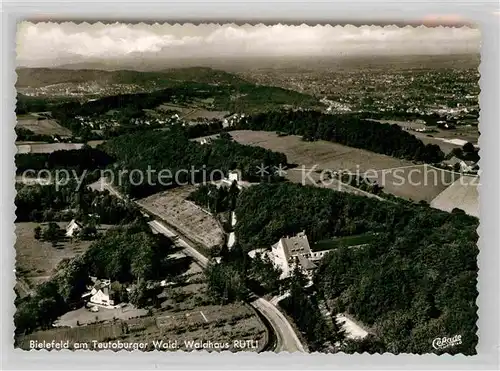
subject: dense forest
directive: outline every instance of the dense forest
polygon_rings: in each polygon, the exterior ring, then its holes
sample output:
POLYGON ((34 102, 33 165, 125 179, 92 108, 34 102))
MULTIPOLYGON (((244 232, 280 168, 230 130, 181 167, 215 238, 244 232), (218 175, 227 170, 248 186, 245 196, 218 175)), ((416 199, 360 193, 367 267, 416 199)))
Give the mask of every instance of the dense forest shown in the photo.
POLYGON ((16 222, 23 222, 32 221, 36 222, 57 221, 68 221, 74 218, 84 222, 90 214, 94 214, 99 215, 99 222, 102 224, 110 224, 129 223, 133 221, 141 215, 139 209, 132 204, 123 201, 110 195, 107 191, 103 192, 93 191, 85 187, 78 189, 76 181, 72 180, 67 184, 57 186, 53 184, 43 185, 38 184, 18 186, 17 193, 15 198, 16 214, 16 222))
POLYGON ((103 169, 113 162, 113 158, 101 150, 85 145, 81 149, 65 150, 58 150, 51 153, 35 153, 15 154, 16 173, 21 174, 27 170, 35 170, 33 171, 46 170, 65 169, 69 171, 74 170, 74 173, 80 175, 85 170, 103 169))
POLYGON ((236 229, 237 239, 245 250, 261 247, 268 247, 284 235, 293 235, 305 229, 311 242, 336 236, 375 233, 375 238, 363 249, 337 249, 324 258, 315 277, 315 286, 335 311, 348 313, 372 328, 377 335, 376 341, 384 344, 385 351, 417 353, 430 352, 432 338, 462 334, 464 344, 444 350, 448 352, 474 354, 477 342, 476 329, 476 297, 478 220, 461 212, 448 213, 425 207, 413 206, 374 200, 369 198, 312 187, 286 183, 257 185, 243 191, 238 199, 236 211, 238 218, 236 229))
POLYGON ((98 277, 105 277, 117 282, 134 282, 140 280, 160 280, 165 278, 165 269, 168 265, 167 253, 172 244, 161 235, 155 235, 151 233, 149 226, 146 223, 144 226, 124 227, 108 231, 105 236, 94 242, 84 256, 85 261, 88 267, 90 275, 98 277))
POLYGON ((285 155, 258 147, 246 146, 224 138, 216 139, 209 145, 203 145, 195 141, 191 141, 182 127, 173 126, 169 131, 125 135, 109 140, 101 148, 116 160, 115 170, 131 170, 130 174, 122 172, 122 176, 116 175, 115 184, 119 182, 122 190, 133 197, 142 197, 176 185, 215 180, 227 175, 229 170, 237 169, 241 171, 243 180, 256 181, 263 179, 258 172, 258 166, 275 166, 288 163, 285 155), (143 182, 139 181, 142 173, 144 177, 143 182), (150 180, 145 176, 151 173, 150 180))
POLYGON ((306 339, 310 351, 320 351, 324 349, 325 345, 345 340, 343 334, 335 322, 329 321, 324 317, 319 308, 318 301, 318 295, 315 293, 307 292, 308 290, 304 288, 307 282, 306 278, 297 265, 289 278, 287 287, 290 295, 279 302, 279 306, 292 317, 296 325, 306 339))
POLYGON ((70 98, 60 98, 38 97, 33 97, 18 93, 16 97, 16 108, 15 110, 17 115, 27 114, 31 112, 44 112, 51 111, 52 109, 60 104, 63 104, 74 100, 70 98))
POLYGON ((330 115, 315 111, 289 111, 273 111, 254 115, 236 125, 236 129, 244 129, 274 131, 303 136, 304 140, 310 141, 319 140, 326 140, 391 156, 429 163, 436 163, 443 160, 444 154, 438 145, 424 144, 420 140, 397 125, 384 124, 359 118, 352 115, 330 115))

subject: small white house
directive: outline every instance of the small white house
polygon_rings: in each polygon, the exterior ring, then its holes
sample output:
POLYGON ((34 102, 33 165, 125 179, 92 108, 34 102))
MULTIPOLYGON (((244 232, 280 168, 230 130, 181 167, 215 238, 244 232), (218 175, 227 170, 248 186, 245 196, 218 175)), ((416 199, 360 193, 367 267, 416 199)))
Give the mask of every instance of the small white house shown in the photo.
POLYGON ((114 306, 114 301, 111 297, 111 291, 109 287, 105 287, 103 288, 95 291, 95 293, 90 297, 90 301, 91 303, 105 306, 114 306))
POLYGON ((91 286, 91 291, 86 293, 82 295, 82 298, 88 298, 89 302, 93 304, 102 306, 107 307, 112 307, 116 304, 113 296, 113 292, 111 288, 111 284, 110 280, 105 279, 103 280, 99 280, 93 277, 90 277, 94 283, 92 288, 91 286))
POLYGON ((72 219, 66 228, 66 237, 73 237, 79 232, 80 232, 83 227, 83 226, 74 219, 72 219))

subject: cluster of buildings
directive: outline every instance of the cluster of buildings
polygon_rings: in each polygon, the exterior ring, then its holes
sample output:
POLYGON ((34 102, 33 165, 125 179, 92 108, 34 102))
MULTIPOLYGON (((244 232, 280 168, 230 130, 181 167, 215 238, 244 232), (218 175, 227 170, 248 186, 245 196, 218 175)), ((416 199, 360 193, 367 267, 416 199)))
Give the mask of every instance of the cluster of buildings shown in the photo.
POLYGON ((105 96, 121 94, 133 93, 150 91, 151 88, 147 89, 141 86, 133 84, 114 84, 107 82, 103 84, 97 81, 88 81, 90 82, 72 83, 60 83, 48 85, 40 87, 27 87, 18 89, 21 93, 27 96, 37 97, 50 96, 63 96, 78 97, 101 96, 105 96))
MULTIPOLYGON (((89 127, 92 130, 102 130, 120 126, 120 124, 115 118, 102 116, 91 119, 87 117, 77 116, 74 118, 82 124, 80 125, 89 127)), ((181 121, 177 113, 173 115, 168 117, 154 118, 131 118, 128 122, 133 125, 161 126, 173 124, 181 121)))
POLYGON ((240 122, 240 121, 246 117, 244 113, 236 113, 226 118, 222 121, 223 127, 224 128, 233 126, 240 122))

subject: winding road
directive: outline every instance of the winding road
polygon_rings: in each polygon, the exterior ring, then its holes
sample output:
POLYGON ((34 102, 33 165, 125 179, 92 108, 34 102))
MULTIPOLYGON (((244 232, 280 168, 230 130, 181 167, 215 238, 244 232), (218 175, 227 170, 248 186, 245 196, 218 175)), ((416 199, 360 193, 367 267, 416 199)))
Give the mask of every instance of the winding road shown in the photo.
MULTIPOLYGON (((280 312, 276 306, 263 298, 258 298, 249 303, 269 322, 276 337, 273 351, 278 352, 306 352, 303 346, 291 325, 284 315, 280 312)), ((170 228, 163 222, 155 219, 149 222, 151 229, 156 232, 164 235, 171 239, 175 237, 175 243, 180 247, 182 247, 185 254, 192 257, 201 267, 206 267, 210 260, 197 250, 184 238, 177 232, 170 228)), ((101 189, 106 189, 111 193, 123 200, 123 196, 107 182, 101 182, 101 189)), ((156 217, 147 210, 151 216, 156 217)), ((145 208, 139 205, 143 209, 145 208)))
MULTIPOLYGON (((262 298, 257 298, 249 304, 264 316, 271 325, 276 336, 276 342, 274 351, 279 352, 283 351, 292 352, 305 352, 304 348, 287 319, 276 307, 268 301, 262 298)), ((153 230, 170 238, 179 236, 175 241, 177 245, 183 248, 185 254, 190 256, 203 267, 206 267, 209 261, 206 257, 199 252, 184 239, 171 229, 167 227, 164 223, 157 220, 153 220, 148 223, 153 230)))

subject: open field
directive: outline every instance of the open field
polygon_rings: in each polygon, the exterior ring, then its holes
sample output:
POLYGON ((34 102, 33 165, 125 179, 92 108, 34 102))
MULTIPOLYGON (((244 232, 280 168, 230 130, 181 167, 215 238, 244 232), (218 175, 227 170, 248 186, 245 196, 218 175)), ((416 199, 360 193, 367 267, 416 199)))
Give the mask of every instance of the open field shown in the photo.
POLYGON ((72 134, 70 130, 58 124, 55 120, 47 119, 38 120, 36 117, 30 117, 27 115, 23 115, 25 116, 18 117, 16 127, 30 130, 36 134, 46 135, 50 135, 71 136, 72 134))
MULTIPOLYGON (((51 153, 60 150, 68 150, 81 149, 84 144, 82 143, 51 143, 29 142, 16 142, 17 149, 17 153, 51 153)), ((104 142, 103 140, 96 140, 87 142, 88 145, 94 148, 98 145, 104 142)))
MULTIPOLYGON (((108 315, 105 322, 73 327, 60 327, 23 336, 19 336, 16 340, 21 348, 29 349, 29 340, 45 341, 69 341, 70 347, 76 342, 88 344, 88 349, 94 349, 92 341, 122 343, 129 342, 146 344, 145 349, 151 350, 155 349, 152 342, 161 340, 166 344, 172 344, 172 346, 161 350, 187 350, 194 349, 184 342, 199 341, 226 346, 222 350, 233 350, 258 351, 258 347, 238 348, 234 345, 234 340, 253 340, 256 346, 262 347, 266 341, 267 335, 264 325, 248 305, 240 303, 235 303, 228 305, 214 305, 209 302, 205 292, 206 284, 202 281, 203 275, 199 271, 185 274, 192 281, 175 288, 168 288, 159 296, 164 300, 159 309, 153 309, 152 315, 145 315, 143 311, 132 308, 128 312, 120 313, 121 309, 110 310, 112 317, 108 315), (136 316, 128 320, 128 314, 136 316)), ((94 318, 101 316, 102 312, 92 313, 83 308, 73 312, 92 319, 101 321, 106 318, 94 318)), ((217 345, 205 350, 220 350, 217 345)))
POLYGON ((192 108, 175 104, 169 103, 164 103, 157 107, 156 109, 162 111, 167 111, 171 110, 179 112, 179 116, 183 115, 181 114, 186 114, 192 110, 192 108))
POLYGON ((424 164, 422 165, 416 165, 392 169, 382 170, 378 172, 376 177, 371 177, 371 179, 376 179, 378 184, 382 186, 385 193, 390 193, 403 198, 415 201, 422 201, 430 202, 439 194, 452 184, 455 180, 459 178, 461 174, 450 171, 436 168, 429 165, 424 164))
POLYGON ((378 120, 371 120, 377 122, 393 124, 396 124, 408 130, 413 135, 421 140, 425 144, 434 144, 439 145, 442 151, 446 154, 455 148, 461 148, 466 142, 470 142, 476 145, 478 144, 479 134, 478 128, 473 126, 457 126, 456 129, 448 130, 443 130, 436 127, 429 127, 422 123, 411 121, 378 120), (434 129, 436 132, 431 133, 417 132, 413 130, 424 128, 434 129))
POLYGON ((425 144, 437 144, 446 155, 455 148, 461 148, 466 142, 470 142, 475 145, 479 144, 478 143, 479 135, 476 128, 472 127, 460 127, 455 130, 448 130, 450 131, 439 130, 439 133, 433 133, 429 134, 412 132, 415 136, 421 140, 425 144), (428 136, 432 134, 432 137, 428 136))
POLYGON ((193 203, 186 200, 188 195, 195 190, 195 186, 183 186, 165 192, 161 192, 137 201, 138 204, 167 222, 177 229, 183 234, 207 248, 218 246, 223 242, 223 232, 219 226, 215 218, 197 206, 193 203))
MULTIPOLYGON (((52 275, 57 265, 65 258, 72 258, 85 252, 88 248, 92 241, 67 240, 59 242, 57 246, 53 247, 51 243, 37 240, 34 237, 34 228, 39 225, 43 227, 45 223, 24 222, 15 224, 16 242, 15 241, 16 258, 16 271, 18 276, 22 281, 18 288, 25 292, 30 290, 38 284, 48 280, 52 275)), ((60 222, 58 224, 61 228, 65 228, 68 223, 60 222)), ((110 226, 102 226, 102 231, 110 226)))
POLYGON ((384 192, 416 202, 423 201, 430 202, 460 177, 459 173, 444 170, 425 164, 416 165, 411 162, 342 145, 325 141, 305 142, 298 136, 288 136, 280 137, 272 132, 242 130, 230 132, 234 139, 243 144, 255 145, 287 154, 288 162, 300 165, 296 168, 288 169, 285 177, 293 182, 304 184, 314 184, 336 190, 345 192, 374 197, 375 196, 351 186, 339 182, 321 175, 321 171, 347 170, 376 181, 382 187, 384 192))
POLYGON ((260 146, 269 149, 286 154, 289 163, 293 163, 310 167, 317 165, 319 169, 361 171, 372 169, 376 170, 401 166, 412 165, 409 161, 397 159, 392 157, 327 141, 321 141, 310 142, 302 141, 300 136, 291 135, 280 137, 275 132, 241 130, 229 132, 237 142, 244 144, 260 146))
POLYGON ((478 191, 479 177, 473 176, 463 176, 457 180, 449 187, 442 192, 430 202, 432 207, 445 211, 451 212, 454 208, 458 208, 464 211, 468 214, 479 218, 479 198, 478 191))
POLYGON ((316 183, 335 190, 364 195, 368 194, 350 186, 341 183, 333 179, 327 179, 323 178, 324 182, 320 182, 321 175, 314 171, 304 171, 302 165, 311 170, 315 165, 317 171, 326 170, 346 170, 363 175, 373 180, 383 187, 383 191, 401 197, 418 201, 424 200, 430 202, 459 176, 451 172, 426 165, 415 165, 408 161, 387 156, 326 141, 305 142, 298 136, 289 136, 279 137, 274 132, 254 131, 245 131, 230 132, 234 139, 240 143, 260 146, 269 149, 285 153, 290 163, 300 164, 297 168, 287 170, 286 178, 294 182, 309 184, 316 183))
POLYGON ((214 119, 222 120, 225 116, 229 114, 229 111, 211 111, 203 109, 194 109, 182 117, 186 120, 194 120, 200 118, 204 118, 209 120, 214 119))
POLYGON ((110 308, 98 307, 98 312, 94 312, 90 311, 90 308, 83 307, 66 313, 57 320, 54 325, 60 327, 76 327, 103 321, 113 321, 114 319, 127 320, 129 319, 147 315, 148 311, 144 309, 139 309, 130 304, 126 304, 119 308, 110 308))
MULTIPOLYGON (((179 118, 189 122, 192 125, 197 123, 198 119, 203 119, 210 120, 214 119, 221 120, 230 112, 226 111, 212 111, 203 109, 193 108, 189 108, 171 107, 171 109, 177 111, 179 118)), ((163 117, 158 111, 152 110, 143 110, 152 117, 163 117)), ((167 128, 160 128, 161 130, 165 130, 167 128)), ((95 130, 92 132, 96 132, 95 130)))
POLYGON ((83 143, 44 143, 22 144, 18 143, 17 146, 18 153, 51 153, 58 150, 68 150, 79 149, 83 147, 83 143))
MULTIPOLYGON (((229 111, 216 111, 208 110, 202 107, 198 107, 197 105, 191 105, 187 106, 168 103, 160 105, 157 109, 161 111, 170 110, 177 111, 180 118, 187 120, 194 120, 200 118, 204 118, 209 120, 214 119, 218 119, 220 120, 230 113, 229 111)), ((208 101, 204 103, 209 103, 208 101)))
POLYGON ((73 345, 75 343, 87 343, 91 350, 92 340, 101 341, 106 341, 109 339, 115 339, 123 334, 123 326, 121 322, 113 322, 115 323, 97 324, 72 328, 68 327, 58 328, 42 331, 38 331, 34 333, 16 338, 17 345, 22 349, 27 350, 33 349, 30 346, 30 341, 47 342, 52 342, 53 340, 57 342, 64 341, 69 341, 70 344, 69 349, 75 349, 73 345))

